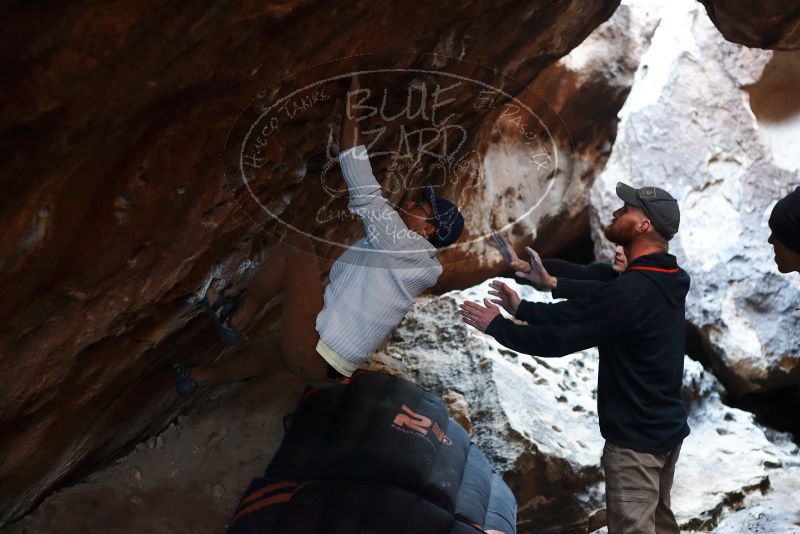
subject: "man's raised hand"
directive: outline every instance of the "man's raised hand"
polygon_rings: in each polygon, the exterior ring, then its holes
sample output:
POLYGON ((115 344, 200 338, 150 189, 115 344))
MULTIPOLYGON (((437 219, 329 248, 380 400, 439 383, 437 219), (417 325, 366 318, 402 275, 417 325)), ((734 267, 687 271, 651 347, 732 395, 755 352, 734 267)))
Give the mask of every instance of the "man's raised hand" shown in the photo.
POLYGON ((521 301, 521 300, 518 294, 506 284, 500 281, 493 281, 490 285, 491 291, 490 289, 489 294, 496 297, 490 301, 501 306, 511 315, 515 315, 517 309, 521 301))
POLYGON ((484 333, 493 319, 501 314, 499 308, 493 304, 488 299, 484 299, 485 307, 475 302, 466 301, 460 305, 460 313, 464 322, 484 333))
POLYGON ((530 265, 525 261, 519 258, 506 237, 493 231, 492 230, 489 240, 490 245, 501 253, 506 263, 512 270, 517 271, 528 272, 530 269, 530 265))
POLYGON ((544 291, 548 291, 554 289, 557 285, 557 279, 549 274, 545 268, 538 253, 530 247, 525 247, 530 259, 530 272, 525 272, 520 270, 515 273, 518 277, 528 280, 537 290, 544 291))

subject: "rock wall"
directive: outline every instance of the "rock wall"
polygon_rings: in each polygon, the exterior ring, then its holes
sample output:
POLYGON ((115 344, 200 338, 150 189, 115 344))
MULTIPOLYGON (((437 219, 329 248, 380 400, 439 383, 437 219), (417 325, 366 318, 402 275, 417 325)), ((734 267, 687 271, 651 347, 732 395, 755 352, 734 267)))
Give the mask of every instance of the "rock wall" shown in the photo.
POLYGON ((745 0, 700 0, 705 7, 709 16, 727 40, 751 47, 787 50, 800 48, 800 7, 791 0, 771 0, 763 2, 749 2, 745 0))
POLYGON ((793 308, 800 300, 800 279, 779 274, 772 257, 767 220, 773 204, 800 182, 800 168, 793 145, 800 134, 800 112, 796 99, 800 86, 797 64, 800 52, 773 52, 750 49, 726 42, 712 25, 701 8, 692 2, 674 2, 669 6, 643 60, 630 95, 622 111, 619 132, 608 164, 593 186, 591 200, 594 209, 593 226, 599 255, 608 255, 609 248, 600 231, 621 203, 613 191, 618 180, 637 186, 650 184, 662 187, 678 198, 682 213, 681 229, 669 247, 692 277, 692 287, 687 302, 688 319, 699 329, 709 348, 710 363, 719 378, 734 396, 800 384, 800 316, 793 308))
POLYGON ((0 529, 5 534, 78 534, 100 532, 119 534, 218 534, 224 531, 250 481, 262 473, 281 443, 284 431, 283 418, 295 408, 304 388, 294 389, 288 384, 269 379, 235 384, 212 391, 161 432, 137 444, 135 448, 109 465, 92 473, 78 484, 59 489, 45 499, 36 509, 8 527, 0 529))
MULTIPOLYGON (((357 222, 318 223, 313 216, 320 206, 345 207, 344 199, 324 196, 312 179, 320 176, 329 130, 341 122, 342 100, 349 78, 337 58, 347 58, 347 69, 457 70, 464 65, 486 65, 469 74, 496 88, 511 79, 524 86, 551 62, 569 52, 614 11, 617 0, 504 2, 487 0, 473 3, 448 2, 381 5, 368 3, 314 2, 178 4, 156 1, 124 6, 86 3, 5 4, 0 15, 10 25, 0 38, 0 80, 5 104, 0 123, 3 150, 0 249, 0 315, 5 326, 0 336, 0 523, 19 516, 50 490, 113 458, 136 440, 161 428, 183 408, 172 392, 167 368, 176 360, 203 362, 221 350, 196 301, 213 277, 232 294, 250 271, 260 235, 282 233, 283 226, 248 206, 243 184, 230 184, 226 138, 237 135, 237 117, 275 96, 324 77, 332 78, 315 100, 295 100, 280 135, 273 138, 252 188, 261 202, 280 205, 284 220, 301 223, 316 236, 348 243, 361 233, 357 222)), ((487 111, 465 107, 452 117, 477 141, 487 111)), ((407 88, 389 84, 389 105, 398 110, 405 103, 407 88)), ((368 80, 375 87, 387 86, 387 78, 376 75, 368 80)), ((319 254, 331 258, 341 250, 333 247, 319 254)), ((465 182, 446 191, 457 195, 465 182)))
MULTIPOLYGON (((0 114, 0 136, 5 155, 0 199, 0 524, 18 517, 55 487, 78 479, 164 426, 186 407, 175 398, 167 370, 173 361, 204 362, 217 356, 220 348, 196 300, 212 282, 232 295, 240 290, 256 261, 263 237, 283 234, 288 223, 299 227, 324 243, 319 255, 331 260, 361 232, 358 222, 317 217, 320 209, 341 213, 344 197, 323 191, 316 180, 330 170, 324 147, 338 126, 350 70, 381 71, 363 75, 372 88, 386 88, 389 109, 402 109, 412 88, 428 82, 422 71, 462 75, 505 94, 480 104, 463 86, 454 90, 452 120, 470 134, 463 153, 470 157, 448 164, 444 195, 461 200, 467 212, 467 237, 444 258, 449 268, 438 290, 464 286, 500 269, 498 256, 487 255, 483 235, 489 227, 509 224, 542 199, 532 218, 517 226, 512 236, 521 243, 535 234, 538 248, 550 255, 571 247, 588 228, 585 193, 607 156, 616 134, 616 116, 657 19, 626 5, 573 55, 547 69, 608 18, 619 2, 614 0, 515 3, 489 1, 377 6, 369 3, 285 2, 261 5, 220 2, 213 6, 156 2, 120 7, 85 3, 10 4, 0 9, 0 16, 14 24, 0 38, 0 85, 7 105, 0 114), (327 78, 324 89, 296 100, 249 182, 231 180, 236 171, 234 143, 250 115, 290 92, 327 78), (531 158, 524 134, 549 142, 550 169, 531 158), (511 100, 530 109, 521 119, 507 113, 511 100)), ((640 78, 660 95, 665 78, 688 96, 669 109, 697 107, 704 133, 724 124, 738 136, 699 135, 692 119, 665 123, 658 135, 687 129, 706 150, 696 162, 686 151, 679 162, 654 163, 649 172, 694 161, 689 169, 704 171, 685 183, 686 201, 719 226, 732 219, 753 236, 744 256, 733 253, 727 231, 723 239, 711 239, 703 231, 680 245, 694 255, 707 245, 720 248, 717 274, 701 274, 706 292, 692 311, 695 322, 711 339, 722 379, 734 391, 750 391, 797 383, 797 319, 771 313, 796 301, 797 285, 764 270, 761 284, 751 288, 744 264, 768 265, 761 244, 768 199, 796 180, 795 152, 785 147, 797 120, 795 55, 752 52, 723 42, 697 13, 682 19, 694 34, 674 37, 647 66, 660 75, 640 78), (728 178, 745 168, 747 176, 769 177, 761 185, 728 178), (755 119, 741 102, 746 90, 755 119), (716 119, 704 107, 717 101, 716 119)), ((725 33, 751 24, 759 46, 793 47, 796 38, 793 10, 787 16, 728 16, 716 1, 712 16, 725 33)), ((597 480, 596 468, 561 460, 553 478, 539 479, 542 489, 571 469, 579 472, 580 485, 597 480)), ((625 141, 612 158, 612 169, 641 132, 654 133, 647 124, 623 126, 625 141)), ((526 474, 543 461, 537 451, 519 465, 526 474)), ((376 148, 396 146, 404 138, 395 129, 376 148)), ((571 509, 581 508, 567 493, 557 497, 571 509)), ((376 162, 379 176, 387 176, 387 162, 376 162)), ((271 326, 275 314, 267 312, 262 327, 271 326)), ((335 168, 330 175, 335 186, 342 184, 335 168)))
MULTIPOLYGON (((465 207, 472 215, 473 231, 486 233, 490 229, 504 230, 519 252, 533 240, 544 256, 562 255, 584 245, 589 231, 588 192, 595 177, 605 165, 617 132, 617 116, 630 90, 641 56, 647 48, 658 21, 660 11, 658 2, 624 1, 611 18, 599 27, 570 54, 546 68, 518 97, 521 104, 532 110, 521 117, 518 113, 501 112, 486 133, 482 155, 483 182, 480 193, 467 197, 465 207), (550 141, 546 147, 531 141, 532 136, 550 141)), ((454 264, 439 283, 442 290, 468 286, 505 271, 502 259, 484 240, 480 239, 465 251, 468 259, 454 264)))

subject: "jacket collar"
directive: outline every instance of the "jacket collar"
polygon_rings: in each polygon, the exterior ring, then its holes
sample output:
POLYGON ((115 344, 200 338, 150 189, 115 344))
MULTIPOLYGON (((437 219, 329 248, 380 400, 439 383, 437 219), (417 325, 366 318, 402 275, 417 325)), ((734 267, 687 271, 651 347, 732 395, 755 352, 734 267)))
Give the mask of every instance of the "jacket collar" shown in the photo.
POLYGON ((628 267, 626 271, 637 270, 652 271, 659 272, 674 273, 678 272, 678 267, 676 257, 665 252, 660 252, 637 257, 633 262, 629 263, 628 267))

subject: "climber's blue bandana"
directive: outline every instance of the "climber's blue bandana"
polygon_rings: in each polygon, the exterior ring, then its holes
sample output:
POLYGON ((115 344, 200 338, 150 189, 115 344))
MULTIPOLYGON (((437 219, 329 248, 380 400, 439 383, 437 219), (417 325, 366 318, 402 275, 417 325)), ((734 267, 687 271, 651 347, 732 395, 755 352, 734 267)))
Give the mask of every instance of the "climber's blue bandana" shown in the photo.
POLYGON ((430 205, 432 210, 432 216, 429 220, 436 228, 436 230, 429 240, 435 247, 440 248, 448 246, 457 241, 461 235, 464 227, 464 220, 463 216, 455 205, 446 199, 440 198, 435 195, 433 187, 428 183, 424 189, 423 195, 430 205))

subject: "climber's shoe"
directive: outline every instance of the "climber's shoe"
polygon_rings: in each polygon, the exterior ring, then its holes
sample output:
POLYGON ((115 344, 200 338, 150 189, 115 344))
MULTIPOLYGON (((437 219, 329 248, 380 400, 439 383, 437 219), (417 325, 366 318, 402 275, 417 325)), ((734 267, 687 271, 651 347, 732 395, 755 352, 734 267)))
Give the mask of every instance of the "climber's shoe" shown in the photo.
POLYGON ((203 299, 202 303, 204 308, 213 321, 222 342, 227 346, 233 345, 243 333, 229 327, 227 323, 236 311, 236 303, 231 299, 219 296, 212 304, 206 294, 203 299))
POLYGON ((219 297, 212 306, 223 324, 227 323, 233 316, 236 312, 238 308, 236 303, 233 299, 226 297, 219 297))
POLYGON ((188 367, 178 363, 174 363, 172 369, 173 375, 179 395, 183 397, 188 397, 197 389, 198 383, 191 375, 188 367))

